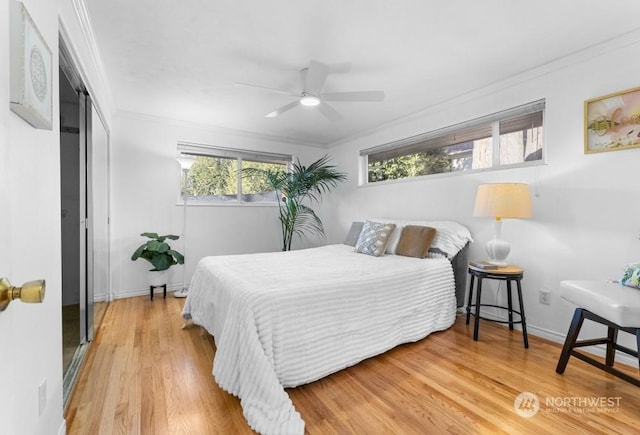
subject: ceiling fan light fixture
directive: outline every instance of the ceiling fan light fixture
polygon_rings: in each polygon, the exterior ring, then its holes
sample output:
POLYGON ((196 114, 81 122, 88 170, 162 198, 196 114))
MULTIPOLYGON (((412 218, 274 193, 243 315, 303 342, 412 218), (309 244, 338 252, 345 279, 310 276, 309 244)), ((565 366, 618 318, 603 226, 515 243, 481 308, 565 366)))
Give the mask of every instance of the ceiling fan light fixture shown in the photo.
POLYGON ((303 94, 300 100, 300 104, 305 105, 303 106, 311 107, 316 106, 320 104, 320 100, 318 97, 308 94, 303 94))
MULTIPOLYGON (((331 106, 330 102, 378 102, 384 100, 384 91, 349 91, 324 93, 322 89, 329 73, 339 71, 325 64, 312 60, 308 67, 301 70, 302 87, 301 92, 296 92, 239 82, 235 85, 251 87, 277 93, 290 95, 296 99, 263 116, 270 118, 275 118, 299 106, 315 107, 317 111, 330 121, 336 122, 342 119, 339 113, 331 106)), ((343 69, 349 70, 350 64, 344 64, 343 69)))

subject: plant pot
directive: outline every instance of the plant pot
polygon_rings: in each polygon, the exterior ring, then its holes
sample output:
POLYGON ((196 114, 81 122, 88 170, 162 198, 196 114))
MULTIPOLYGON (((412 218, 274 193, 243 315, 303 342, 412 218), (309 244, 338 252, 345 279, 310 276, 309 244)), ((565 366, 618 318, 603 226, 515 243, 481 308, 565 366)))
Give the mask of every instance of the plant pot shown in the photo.
POLYGON ((149 281, 149 285, 152 287, 159 287, 165 285, 167 282, 167 270, 157 271, 150 270, 149 273, 148 277, 149 281))

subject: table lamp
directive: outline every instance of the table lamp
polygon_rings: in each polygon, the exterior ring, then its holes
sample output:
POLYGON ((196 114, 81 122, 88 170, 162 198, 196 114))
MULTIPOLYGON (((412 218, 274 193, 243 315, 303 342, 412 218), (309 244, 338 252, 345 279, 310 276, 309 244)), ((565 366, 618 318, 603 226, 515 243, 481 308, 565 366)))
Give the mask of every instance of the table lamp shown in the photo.
POLYGON ((506 240, 502 239, 502 219, 507 218, 528 218, 532 216, 532 211, 529 188, 527 184, 521 183, 497 183, 493 184, 485 184, 478 186, 473 215, 480 217, 488 217, 495 218, 495 238, 487 242, 486 249, 490 263, 500 266, 507 265, 506 259, 510 251, 510 244, 506 240))

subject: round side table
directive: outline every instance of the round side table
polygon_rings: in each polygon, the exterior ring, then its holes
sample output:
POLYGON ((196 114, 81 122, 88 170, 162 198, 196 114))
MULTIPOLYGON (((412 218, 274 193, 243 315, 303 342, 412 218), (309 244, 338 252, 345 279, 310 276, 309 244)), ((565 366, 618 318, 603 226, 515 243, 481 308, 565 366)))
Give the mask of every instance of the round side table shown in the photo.
POLYGON ((469 264, 468 271, 471 277, 470 282, 469 293, 466 314, 466 324, 469 324, 470 316, 474 315, 474 333, 473 337, 474 341, 478 341, 479 325, 479 320, 482 319, 499 323, 509 323, 509 330, 513 330, 513 324, 521 324, 524 343, 524 347, 528 349, 528 338, 526 328, 526 321, 522 295, 521 282, 523 275, 523 271, 520 267, 512 265, 502 266, 495 269, 483 269, 469 264), (481 304, 482 280, 487 279, 506 281, 507 287, 507 307, 491 304, 481 304), (480 308, 484 306, 488 306, 508 311, 508 320, 505 321, 496 319, 487 318, 480 315, 480 308), (516 283, 519 311, 513 310, 512 297, 512 282, 516 283), (473 304, 474 285, 477 279, 475 302, 473 304), (519 315, 520 320, 514 320, 513 314, 519 315), (471 311, 472 306, 475 309, 471 311))

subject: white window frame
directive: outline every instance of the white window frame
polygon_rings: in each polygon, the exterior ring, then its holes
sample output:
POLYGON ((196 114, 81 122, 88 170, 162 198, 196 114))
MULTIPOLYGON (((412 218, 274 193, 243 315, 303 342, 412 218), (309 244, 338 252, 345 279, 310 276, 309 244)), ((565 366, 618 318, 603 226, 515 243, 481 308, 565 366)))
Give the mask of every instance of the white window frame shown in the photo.
MULTIPOLYGON (((545 98, 496 113, 407 138, 365 149, 359 151, 360 162, 359 167, 359 186, 366 186, 377 185, 421 179, 448 176, 454 176, 473 173, 539 165, 543 165, 546 160, 546 153, 545 104, 545 98), (416 146, 423 142, 465 131, 482 126, 491 126, 492 134, 492 166, 487 168, 462 170, 425 175, 417 177, 409 177, 371 182, 368 179, 368 156, 373 154, 416 146), (509 119, 537 112, 542 112, 543 142, 541 159, 510 164, 500 164, 500 122, 509 119)), ((433 149, 438 149, 438 147, 425 147, 424 150, 433 149)))
MULTIPOLYGON (((177 154, 218 158, 235 158, 238 162, 237 189, 237 195, 235 201, 224 202, 208 201, 187 198, 187 205, 218 206, 278 206, 277 200, 272 201, 250 202, 242 200, 242 180, 241 173, 243 160, 257 161, 268 163, 285 163, 287 166, 287 170, 290 170, 294 157, 293 155, 264 152, 199 144, 184 142, 178 142, 177 147, 177 154)), ((178 205, 184 205, 184 199, 182 196, 182 172, 178 188, 178 205)))

